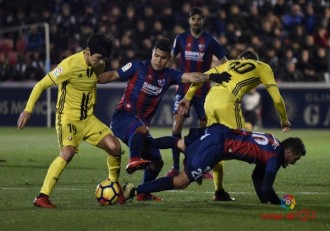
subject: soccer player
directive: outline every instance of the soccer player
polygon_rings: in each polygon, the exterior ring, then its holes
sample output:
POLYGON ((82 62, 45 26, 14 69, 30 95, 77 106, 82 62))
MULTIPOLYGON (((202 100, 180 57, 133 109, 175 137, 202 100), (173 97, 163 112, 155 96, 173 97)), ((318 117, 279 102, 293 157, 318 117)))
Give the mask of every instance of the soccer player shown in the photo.
MULTIPOLYGON (((182 33, 176 37, 172 50, 172 59, 170 63, 174 61, 176 57, 179 57, 180 70, 186 72, 198 71, 199 72, 205 72, 211 68, 213 55, 222 63, 227 62, 226 52, 216 39, 208 33, 203 31, 203 27, 205 20, 202 9, 198 7, 195 7, 190 10, 188 20, 190 26, 190 30, 182 33)), ((181 138, 181 134, 185 118, 190 116, 189 113, 182 115, 178 113, 178 104, 184 97, 191 84, 185 83, 179 83, 176 89, 176 94, 174 99, 173 114, 173 121, 172 136, 181 138)), ((190 105, 193 107, 199 121, 200 127, 206 127, 206 119, 204 105, 206 95, 210 88, 210 82, 206 82, 202 86, 196 93, 192 99, 190 105)), ((173 165, 171 169, 167 172, 166 176, 174 176, 179 174, 180 168, 180 153, 177 149, 172 149, 173 165)), ((227 194, 224 190, 221 199, 226 201, 231 199, 228 193, 227 194)), ((203 177, 212 178, 212 174, 208 173, 203 177)))
POLYGON ((130 193, 131 197, 136 194, 156 192, 175 189, 184 189, 192 182, 201 178, 204 174, 212 169, 222 160, 228 160, 235 159, 256 165, 252 175, 253 184, 257 195, 261 203, 281 204, 281 201, 273 187, 276 176, 280 167, 286 168, 289 164, 294 165, 300 158, 306 154, 305 146, 302 140, 297 137, 291 137, 280 142, 274 135, 260 132, 249 132, 243 129, 231 129, 221 124, 214 123, 206 128, 190 129, 189 134, 182 139, 171 137, 163 137, 156 139, 150 139, 148 143, 151 147, 164 148, 178 148, 185 153, 184 166, 184 170, 178 175, 174 177, 163 177, 147 183, 141 184, 136 188, 130 188, 130 193))
MULTIPOLYGON (((204 73, 221 73, 225 75, 231 76, 231 80, 227 83, 217 84, 212 87, 207 95, 204 105, 207 119, 207 127, 215 123, 221 123, 231 128, 245 128, 245 123, 241 108, 241 100, 244 94, 245 94, 262 83, 264 84, 273 101, 281 119, 280 123, 283 132, 289 131, 291 126, 287 115, 284 101, 280 93, 274 77, 273 71, 269 65, 260 61, 257 53, 251 50, 247 50, 239 55, 238 59, 230 60, 223 64, 215 67, 204 73)), ((214 201, 220 201, 222 193, 222 169, 223 162, 221 162, 213 168, 213 177, 215 188, 215 194, 213 198, 214 201)), ((180 113, 185 114, 189 108, 190 100, 200 86, 201 85, 193 84, 188 91, 184 98, 180 103, 180 113)))
MULTIPOLYGON (((121 68, 115 71, 109 71, 102 74, 97 81, 100 83, 106 83, 117 80, 123 81, 127 81, 127 86, 121 99, 112 117, 111 124, 111 128, 116 137, 120 138, 130 149, 130 159, 126 169, 127 173, 131 174, 139 169, 145 169, 143 182, 147 182, 155 179, 161 170, 163 165, 163 161, 159 150, 154 148, 145 148, 145 139, 151 136, 148 128, 164 94, 171 85, 175 85, 181 82, 199 83, 211 80, 220 82, 229 80, 226 75, 224 79, 221 75, 215 74, 209 75, 196 72, 185 73, 166 67, 171 57, 171 41, 166 38, 157 40, 152 51, 152 57, 150 61, 133 60, 121 68)), ((148 194, 140 194, 136 197, 139 201, 150 200, 159 201, 161 198, 148 194)))
POLYGON ((119 140, 113 135, 112 131, 93 114, 93 109, 96 99, 96 85, 98 76, 102 73, 105 67, 104 59, 110 57, 112 50, 112 40, 104 35, 95 33, 89 37, 86 45, 86 49, 70 56, 62 61, 55 69, 50 72, 34 86, 24 110, 20 115, 17 124, 18 129, 23 129, 30 117, 36 102, 44 90, 54 85, 58 86, 58 96, 56 108, 56 124, 57 136, 60 150, 60 154, 52 163, 49 168, 39 195, 35 198, 34 203, 35 206, 46 208, 55 208, 56 206, 48 199, 62 172, 78 151, 79 145, 83 140, 106 151, 108 154, 107 164, 109 172, 109 180, 117 182, 120 174, 121 152, 121 148, 119 140))

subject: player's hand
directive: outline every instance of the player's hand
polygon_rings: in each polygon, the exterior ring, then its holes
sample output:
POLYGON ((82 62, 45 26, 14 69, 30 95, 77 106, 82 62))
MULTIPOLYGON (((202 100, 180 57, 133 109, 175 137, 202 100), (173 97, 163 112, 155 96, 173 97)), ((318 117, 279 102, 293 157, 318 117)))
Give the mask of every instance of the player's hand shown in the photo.
POLYGON ((209 75, 209 80, 210 80, 217 83, 222 84, 224 82, 229 82, 231 80, 231 76, 230 74, 226 72, 221 72, 223 73, 213 73, 209 75))
POLYGON ((190 101, 184 98, 184 99, 181 100, 178 105, 178 113, 181 115, 186 115, 188 113, 190 106, 190 101))
POLYGON ((283 133, 288 132, 289 131, 291 127, 291 123, 287 120, 285 121, 281 121, 282 134, 283 133))
POLYGON ((31 113, 26 111, 23 111, 20 115, 17 122, 17 128, 19 129, 23 129, 25 125, 30 118, 31 117, 31 113))

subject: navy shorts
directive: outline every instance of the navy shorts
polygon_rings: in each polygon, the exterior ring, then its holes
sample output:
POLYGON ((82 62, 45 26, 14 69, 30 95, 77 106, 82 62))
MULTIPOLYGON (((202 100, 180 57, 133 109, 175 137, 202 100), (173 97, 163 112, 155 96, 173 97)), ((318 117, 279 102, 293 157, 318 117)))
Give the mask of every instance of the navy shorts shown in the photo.
MULTIPOLYGON (((202 97, 193 97, 193 98, 190 103, 190 108, 193 106, 198 119, 201 120, 206 120, 206 117, 204 107, 205 98, 204 96, 202 97)), ((173 114, 177 114, 178 106, 179 102, 183 99, 185 95, 183 94, 176 94, 174 101, 173 110, 173 114)), ((190 117, 190 109, 189 109, 188 113, 184 116, 187 118, 190 117)))
POLYGON ((200 129, 190 130, 194 133, 185 137, 185 141, 188 145, 185 151, 185 160, 184 164, 185 168, 184 170, 191 182, 203 176, 207 172, 213 169, 214 167, 221 159, 224 148, 225 137, 228 130, 228 128, 224 126, 220 125, 213 125, 204 129, 200 129))
MULTIPOLYGON (((129 146, 129 141, 130 137, 134 134, 137 127, 145 125, 145 123, 130 112, 129 112, 122 110, 116 110, 113 115, 111 120, 110 127, 115 136, 117 137, 128 146, 129 146)), ((161 155, 159 149, 151 148, 145 148, 142 152, 141 156, 143 159, 152 160, 162 160, 161 155)), ((148 137, 152 137, 150 133, 149 132, 148 137)))

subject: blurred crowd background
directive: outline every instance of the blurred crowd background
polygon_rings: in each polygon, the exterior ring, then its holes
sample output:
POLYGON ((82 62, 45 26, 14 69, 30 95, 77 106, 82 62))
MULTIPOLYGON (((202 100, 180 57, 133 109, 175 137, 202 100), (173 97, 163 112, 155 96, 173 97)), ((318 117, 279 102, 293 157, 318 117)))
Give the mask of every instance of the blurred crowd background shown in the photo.
MULTIPOLYGON (((50 25, 50 59, 51 69, 63 59, 68 56, 83 49, 87 38, 93 32, 109 33, 114 38, 116 50, 109 64, 109 69, 116 69, 133 59, 150 59, 152 47, 155 40, 160 37, 167 37, 173 40, 177 34, 189 29, 188 20, 188 13, 191 7, 198 6, 203 8, 206 20, 204 30, 212 34, 227 50, 229 59, 234 58, 242 51, 248 48, 254 48, 259 54, 261 60, 270 64, 278 82, 329 82, 330 56, 330 0, 258 0, 254 1, 240 0, 134 0, 55 0, 51 1, 41 0, 0 0, 0 30, 18 26, 46 22, 50 25)), ((21 81, 37 81, 45 75, 45 40, 43 27, 33 26, 28 31, 12 33, 0 33, 0 82, 21 81)))

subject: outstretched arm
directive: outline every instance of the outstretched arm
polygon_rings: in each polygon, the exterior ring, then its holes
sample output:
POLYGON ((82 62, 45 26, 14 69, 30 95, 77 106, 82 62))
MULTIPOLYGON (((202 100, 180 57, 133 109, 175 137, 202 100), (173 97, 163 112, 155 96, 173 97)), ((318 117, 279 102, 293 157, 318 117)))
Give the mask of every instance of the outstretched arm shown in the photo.
POLYGON ((106 72, 105 72, 100 75, 99 75, 97 83, 102 84, 103 84, 115 81, 119 79, 120 77, 117 71, 108 71, 106 72))
POLYGON ((180 80, 184 83, 202 83, 207 81, 208 80, 221 84, 223 82, 227 82, 231 79, 231 75, 226 72, 220 73, 208 73, 208 74, 196 72, 191 72, 189 73, 184 73, 182 76, 182 80, 180 80))
POLYGON ((284 101, 281 95, 280 94, 278 87, 275 85, 271 85, 273 86, 267 87, 268 94, 269 93, 272 98, 273 101, 276 109, 280 116, 281 120, 280 125, 281 123, 282 132, 287 132, 289 131, 291 127, 291 123, 289 122, 284 101))
POLYGON ((27 102, 26 106, 24 110, 20 115, 17 122, 17 128, 19 129, 23 129, 27 122, 30 118, 35 104, 44 90, 55 84, 53 82, 47 74, 46 76, 37 83, 34 87, 27 102))

